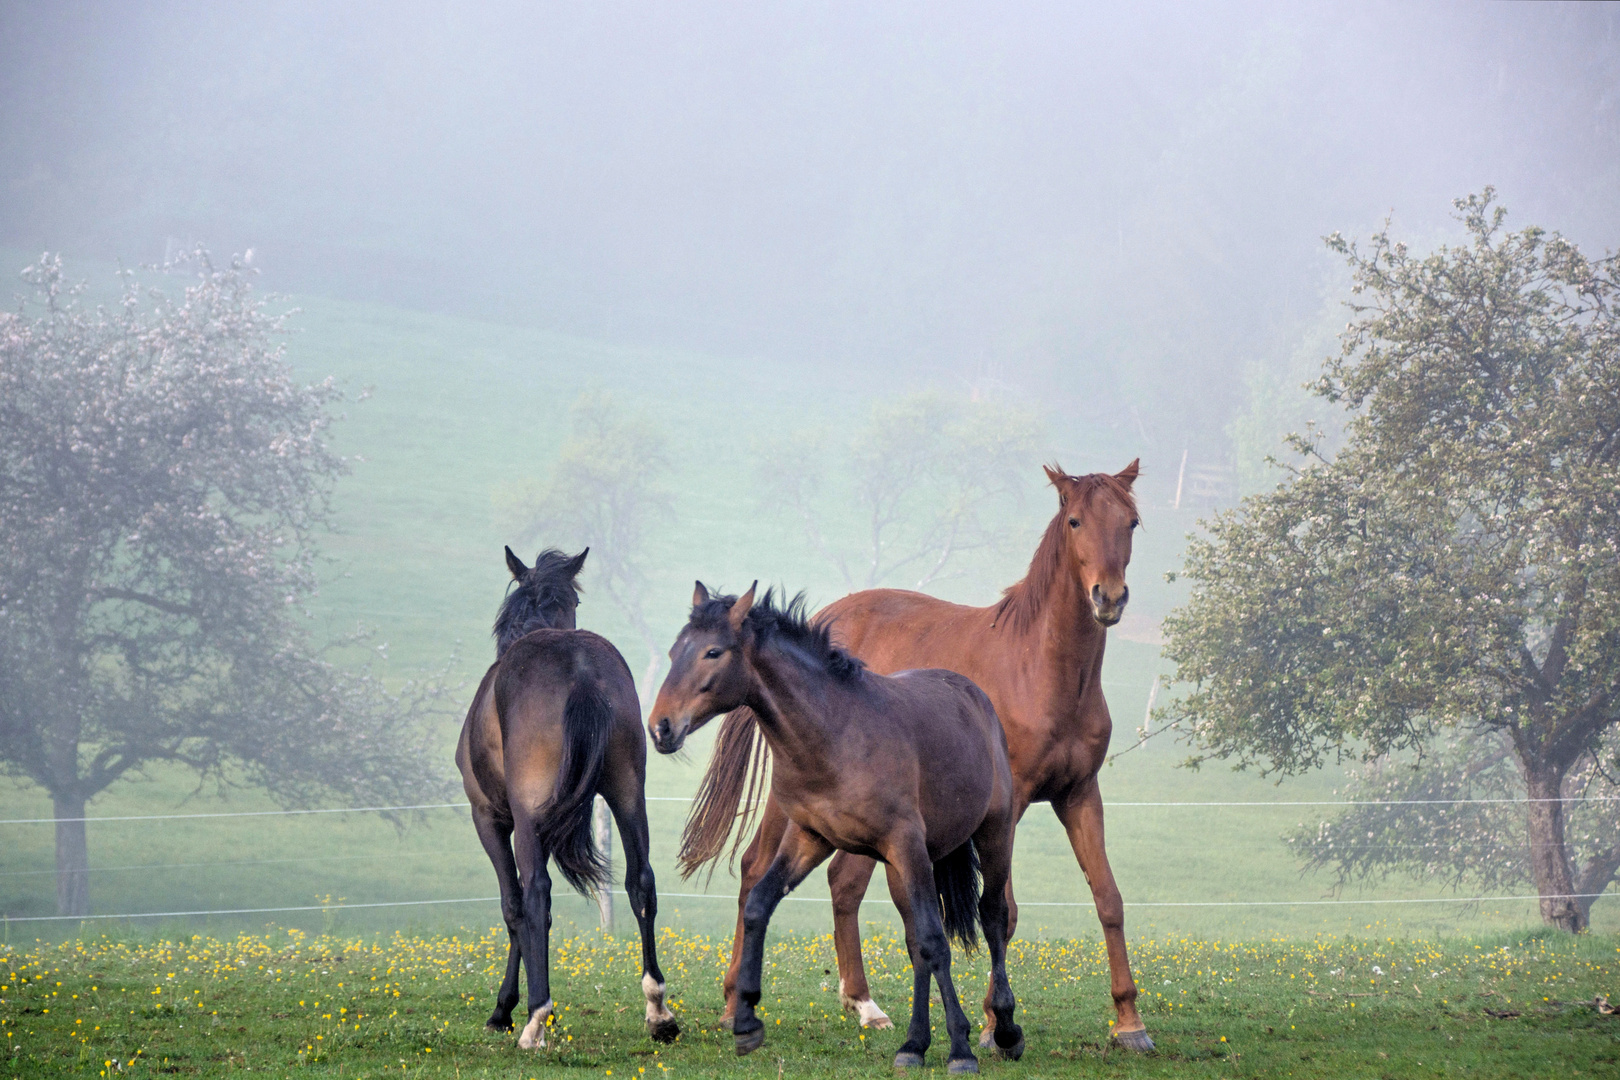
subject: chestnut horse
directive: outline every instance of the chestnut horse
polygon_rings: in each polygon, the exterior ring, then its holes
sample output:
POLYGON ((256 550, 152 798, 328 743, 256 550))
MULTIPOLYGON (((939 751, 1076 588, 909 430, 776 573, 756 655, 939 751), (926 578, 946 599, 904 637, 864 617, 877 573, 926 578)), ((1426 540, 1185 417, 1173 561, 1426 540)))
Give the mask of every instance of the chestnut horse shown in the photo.
MULTIPOLYGON (((949 1073, 977 1073, 967 1021, 950 978, 950 936, 970 950, 982 924, 992 963, 990 1006, 997 1019, 996 1044, 1003 1055, 1016 1060, 1025 1046, 1005 970, 1008 878, 1013 838, 1013 785, 1003 733, 990 701, 968 678, 945 670, 912 670, 881 677, 832 644, 827 629, 806 621, 802 596, 780 609, 769 591, 756 606, 754 587, 741 597, 712 597, 699 581, 690 618, 670 651, 671 665, 648 722, 659 752, 677 751, 688 734, 714 716, 747 705, 774 754, 771 796, 787 822, 766 867, 746 897, 734 1032, 736 1053, 748 1054, 764 1041, 764 1025, 754 1011, 761 997, 764 934, 781 899, 836 850, 886 862, 915 973, 913 1009, 907 1038, 893 1061, 897 1067, 921 1067, 930 1041, 930 981, 937 982, 950 1036, 949 1073)), ((750 766, 746 756, 731 762, 739 780, 750 766)))
MULTIPOLYGON (((1066 475, 1059 466, 1044 469, 1060 500, 1025 576, 990 607, 967 607, 909 591, 878 589, 854 593, 824 608, 816 617, 848 651, 877 672, 935 666, 965 674, 988 694, 1005 729, 1019 818, 1034 801, 1053 805, 1091 889, 1107 948, 1117 1018, 1111 1036, 1122 1047, 1147 1052, 1154 1047, 1135 1006, 1137 990, 1129 967, 1123 925, 1123 904, 1105 853, 1103 804, 1096 778, 1110 743, 1111 720, 1101 685, 1106 628, 1120 621, 1128 599, 1125 573, 1139 516, 1131 490, 1139 469, 1135 460, 1117 474, 1066 475)), ((763 768, 763 756, 753 748, 753 717, 741 709, 724 723, 714 761, 689 818, 681 859, 687 874, 720 855, 743 798, 727 756, 753 758, 763 768)), ((860 950, 858 910, 875 866, 871 859, 841 852, 829 867, 841 994, 845 1007, 859 1013, 863 1026, 890 1027, 888 1018, 871 999, 860 950)), ((778 844, 787 820, 779 807, 767 800, 753 841, 743 856, 741 896, 746 899, 778 844)), ((736 941, 725 981, 725 1022, 735 1012, 739 950, 736 941)), ((981 1046, 991 1041, 996 1017, 988 1008, 981 1046)), ((1017 909, 1009 890, 1011 928, 1016 928, 1017 909)))
POLYGON ((665 984, 655 955, 654 922, 657 908, 644 795, 646 752, 639 702, 630 670, 614 645, 592 632, 574 629, 578 592, 575 582, 589 549, 572 558, 552 549, 541 553, 530 569, 507 547, 504 555, 515 582, 494 624, 498 658, 482 680, 466 718, 455 755, 478 834, 497 874, 510 944, 505 973, 488 1026, 493 1031, 512 1031, 520 960, 528 975, 529 1015, 518 1042, 525 1050, 545 1046, 546 1024, 553 1011, 549 985, 548 940, 551 918, 551 883, 546 862, 553 857, 568 882, 587 895, 610 884, 609 868, 592 842, 591 817, 595 794, 602 794, 618 824, 625 851, 625 887, 640 928, 647 1029, 655 1040, 672 1043, 680 1030, 665 1002, 665 984))

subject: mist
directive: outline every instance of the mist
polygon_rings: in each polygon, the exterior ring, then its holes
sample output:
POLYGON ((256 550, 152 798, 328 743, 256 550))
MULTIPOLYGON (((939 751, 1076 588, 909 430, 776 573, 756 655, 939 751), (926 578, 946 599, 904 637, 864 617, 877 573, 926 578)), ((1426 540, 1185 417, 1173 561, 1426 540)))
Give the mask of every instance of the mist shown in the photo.
POLYGON ((0 244, 126 261, 158 260, 176 243, 254 253, 272 287, 513 322, 599 339, 952 384, 987 377, 1052 405, 1062 422, 1219 455, 1245 394, 1244 366, 1283 358, 1336 304, 1337 267, 1322 252, 1322 234, 1365 235, 1392 213, 1405 234, 1450 238, 1449 199, 1494 184, 1518 221, 1556 227, 1597 253, 1620 239, 1620 11, 1611 5, 1093 5, 784 5, 448 6, 416 3, 252 6, 171 3, 23 5, 0 8, 0 244))

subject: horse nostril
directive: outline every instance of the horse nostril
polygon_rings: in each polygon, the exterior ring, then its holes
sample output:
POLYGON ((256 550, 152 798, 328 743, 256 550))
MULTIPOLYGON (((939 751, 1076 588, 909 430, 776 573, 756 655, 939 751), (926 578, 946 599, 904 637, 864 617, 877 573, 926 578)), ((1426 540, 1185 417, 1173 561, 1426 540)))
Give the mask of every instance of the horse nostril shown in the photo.
POLYGON ((667 717, 659 719, 656 729, 657 736, 661 741, 665 740, 669 737, 671 730, 671 723, 667 717))

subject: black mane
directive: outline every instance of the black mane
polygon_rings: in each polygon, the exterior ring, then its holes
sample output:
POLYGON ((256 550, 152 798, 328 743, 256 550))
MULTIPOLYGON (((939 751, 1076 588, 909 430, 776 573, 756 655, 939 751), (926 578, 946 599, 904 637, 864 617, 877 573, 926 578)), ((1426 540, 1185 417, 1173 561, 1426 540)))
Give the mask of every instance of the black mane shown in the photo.
MULTIPOLYGON (((865 669, 865 664, 831 642, 830 626, 813 623, 808 617, 806 596, 802 591, 781 607, 777 606, 774 588, 768 588, 763 597, 755 602, 747 616, 747 624, 755 633, 761 645, 775 639, 801 649, 822 666, 826 672, 841 681, 853 681, 865 669)), ((714 630, 726 624, 735 596, 715 596, 693 609, 689 621, 690 627, 700 630, 714 630)))
POLYGON ((555 549, 547 549, 538 555, 533 566, 521 581, 514 580, 496 618, 493 631, 496 641, 498 658, 515 641, 534 630, 555 627, 560 617, 578 606, 580 590, 568 568, 576 558, 555 549))

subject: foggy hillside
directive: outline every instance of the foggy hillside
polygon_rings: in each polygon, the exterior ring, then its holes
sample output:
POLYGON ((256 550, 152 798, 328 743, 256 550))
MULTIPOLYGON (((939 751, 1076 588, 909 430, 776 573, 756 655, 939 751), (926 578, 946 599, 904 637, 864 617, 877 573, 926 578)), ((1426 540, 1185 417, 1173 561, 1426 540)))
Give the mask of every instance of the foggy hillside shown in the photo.
POLYGON ((1060 425, 1106 426, 1134 449, 1226 455, 1227 426, 1250 392, 1254 362, 1282 368, 1315 327, 1339 325, 1336 269, 1318 239, 1332 230, 1363 236, 1392 211, 1406 235, 1451 236, 1448 199, 1494 183, 1517 220, 1548 224, 1598 252, 1620 240, 1620 14, 1613 5, 1096 5, 750 5, 126 4, 0 5, 0 245, 105 259, 154 260, 179 243, 255 252, 271 287, 519 323, 600 340, 825 366, 853 376, 878 364, 951 386, 970 379, 1047 402, 1060 425))

